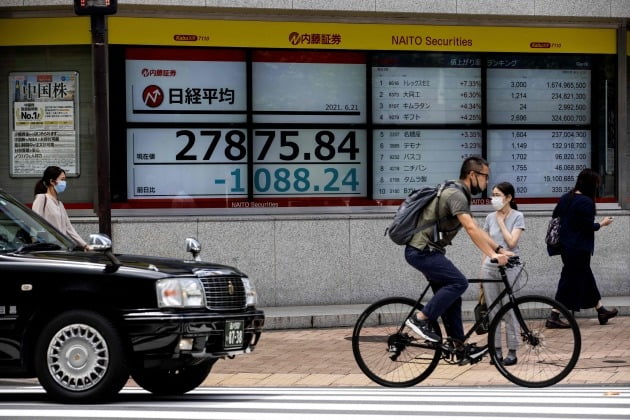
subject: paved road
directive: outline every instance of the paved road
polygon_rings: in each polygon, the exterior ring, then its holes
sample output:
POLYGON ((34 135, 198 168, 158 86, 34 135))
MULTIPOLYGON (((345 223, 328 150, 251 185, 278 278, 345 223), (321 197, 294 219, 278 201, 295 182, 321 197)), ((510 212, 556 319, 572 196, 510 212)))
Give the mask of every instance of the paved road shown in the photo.
POLYGON ((201 388, 179 398, 156 398, 139 389, 126 388, 113 403, 89 406, 56 404, 46 401, 42 388, 10 389, 0 387, 0 418, 13 419, 53 419, 57 418, 70 419, 204 419, 283 420, 340 419, 349 420, 414 418, 419 419, 478 419, 498 416, 502 419, 554 419, 625 420, 630 418, 630 387, 565 387, 531 390, 514 387, 437 387, 402 389, 340 388, 201 388))
MULTIPOLYGON (((204 384, 208 386, 319 387, 332 387, 378 386, 365 377, 356 365, 352 354, 350 338, 353 329, 346 327, 291 330, 274 330, 264 332, 261 341, 253 353, 217 362, 204 384)), ((608 325, 600 326, 595 318, 578 318, 582 336, 582 350, 580 359, 575 369, 561 384, 587 385, 592 384, 619 384, 630 385, 630 316, 620 316, 610 321, 608 325)), ((418 386, 510 385, 508 381, 499 374, 487 358, 478 364, 464 367, 439 365, 435 372, 418 386)), ((473 337, 485 345, 487 335, 473 337)))
MULTIPOLYGON (((353 329, 345 328, 316 328, 266 331, 256 349, 253 353, 218 361, 203 385, 210 387, 381 387, 368 379, 358 368, 352 354, 350 338, 353 329)), ((608 325, 600 326, 594 318, 578 318, 582 336, 582 350, 580 359, 573 372, 556 386, 563 385, 630 385, 630 316, 620 316, 610 321, 608 325)), ((512 384, 501 376, 486 358, 478 364, 460 367, 441 364, 431 376, 416 387, 439 386, 484 386, 493 385, 504 386, 512 384)), ((37 384, 37 380, 1 379, 0 385, 37 384)), ((474 336, 482 344, 488 338, 484 336, 474 336)), ((129 385, 136 385, 130 380, 129 385)))

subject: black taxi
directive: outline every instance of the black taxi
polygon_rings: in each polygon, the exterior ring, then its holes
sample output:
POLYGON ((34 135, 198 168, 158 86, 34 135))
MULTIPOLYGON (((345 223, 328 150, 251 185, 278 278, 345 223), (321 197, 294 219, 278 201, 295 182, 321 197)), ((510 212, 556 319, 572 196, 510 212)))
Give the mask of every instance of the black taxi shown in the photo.
POLYGON ((75 243, 0 188, 0 378, 35 378, 55 400, 76 403, 86 403, 108 400, 120 391, 130 376, 138 385, 155 394, 166 395, 182 394, 202 384, 218 359, 251 352, 260 338, 264 323, 264 313, 256 308, 257 298, 252 281, 237 268, 199 261, 199 242, 188 237, 186 245, 192 256, 190 260, 184 260, 113 253, 111 241, 105 234, 90 235, 91 253, 75 248, 75 243))

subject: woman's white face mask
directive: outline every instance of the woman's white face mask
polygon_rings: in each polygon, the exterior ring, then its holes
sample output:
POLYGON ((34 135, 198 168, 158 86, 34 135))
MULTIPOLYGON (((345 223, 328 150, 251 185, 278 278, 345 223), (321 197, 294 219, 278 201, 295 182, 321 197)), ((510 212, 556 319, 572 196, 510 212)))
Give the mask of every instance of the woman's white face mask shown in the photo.
POLYGON ((491 203, 493 208, 498 211, 499 210, 503 208, 505 204, 503 201, 503 197, 502 197, 495 196, 491 197, 491 203))

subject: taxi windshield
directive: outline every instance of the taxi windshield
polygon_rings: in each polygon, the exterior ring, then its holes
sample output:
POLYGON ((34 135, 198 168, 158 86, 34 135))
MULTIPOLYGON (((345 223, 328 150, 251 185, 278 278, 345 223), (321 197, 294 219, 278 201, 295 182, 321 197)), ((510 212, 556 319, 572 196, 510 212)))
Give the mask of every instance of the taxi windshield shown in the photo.
POLYGON ((4 192, 0 190, 0 253, 17 252, 27 252, 49 250, 71 250, 76 246, 74 242, 55 229, 39 216, 4 192))

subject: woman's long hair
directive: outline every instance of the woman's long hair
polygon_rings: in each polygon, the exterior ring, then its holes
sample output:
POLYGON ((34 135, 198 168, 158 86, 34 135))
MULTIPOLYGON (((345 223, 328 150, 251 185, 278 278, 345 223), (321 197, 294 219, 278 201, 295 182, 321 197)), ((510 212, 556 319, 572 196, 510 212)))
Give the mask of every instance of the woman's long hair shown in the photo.
POLYGON ((515 191, 514 187, 511 183, 507 182, 502 182, 498 184, 497 184, 492 188, 494 189, 495 188, 502 192, 505 196, 511 195, 511 199, 509 203, 511 208, 515 210, 517 210, 517 205, 515 201, 515 191))
POLYGON ((47 193, 49 187, 52 181, 56 180, 61 174, 66 172, 63 169, 57 166, 48 166, 45 170, 41 179, 36 182, 34 189, 34 195, 47 193))
POLYGON ((590 198, 595 202, 597 194, 598 189, 601 183, 601 178, 599 174, 594 170, 590 168, 586 168, 579 173, 575 186, 570 192, 575 195, 575 191, 579 191, 584 195, 590 198))

